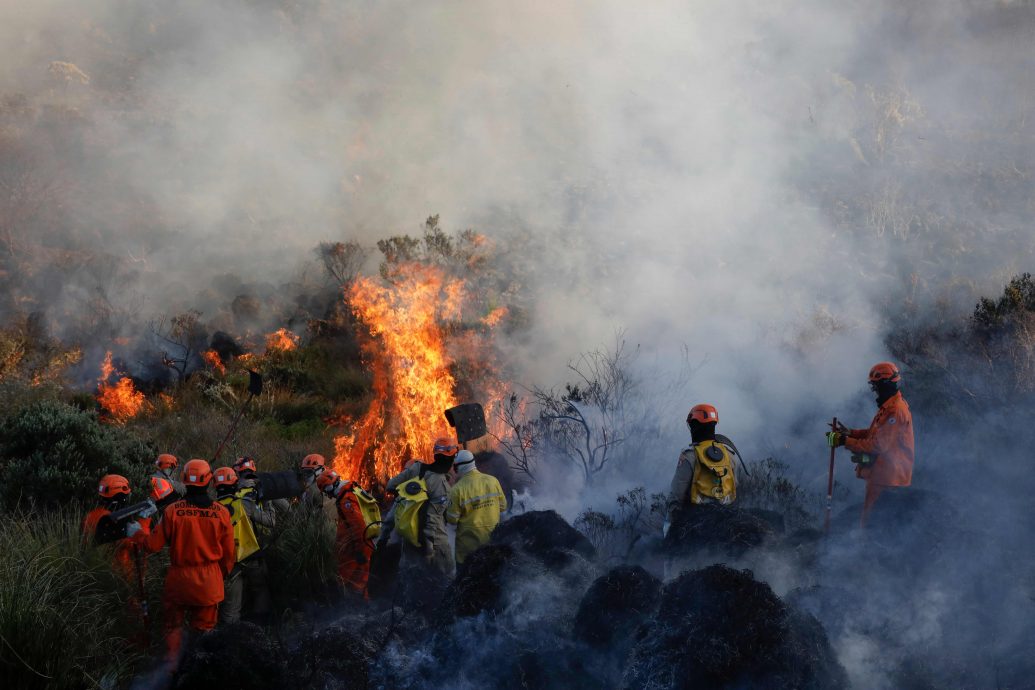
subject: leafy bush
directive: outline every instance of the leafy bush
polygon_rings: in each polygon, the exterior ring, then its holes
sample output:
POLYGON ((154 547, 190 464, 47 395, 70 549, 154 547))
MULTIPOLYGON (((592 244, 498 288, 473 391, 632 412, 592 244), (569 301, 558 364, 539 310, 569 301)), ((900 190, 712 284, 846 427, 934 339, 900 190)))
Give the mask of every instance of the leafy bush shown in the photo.
POLYGON ((57 401, 43 401, 31 405, 0 421, 0 504, 8 508, 35 506, 54 507, 73 501, 89 503, 95 500, 96 480, 105 474, 113 473, 125 475, 142 496, 155 452, 149 445, 123 430, 100 424, 96 414, 57 401))

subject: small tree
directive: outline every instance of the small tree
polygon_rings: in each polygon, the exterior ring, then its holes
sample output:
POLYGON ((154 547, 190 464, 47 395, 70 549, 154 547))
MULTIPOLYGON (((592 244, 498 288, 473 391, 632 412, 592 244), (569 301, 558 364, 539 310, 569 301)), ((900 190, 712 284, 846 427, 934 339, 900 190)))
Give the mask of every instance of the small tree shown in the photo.
POLYGON ((357 242, 353 241, 345 242, 321 242, 315 250, 328 276, 343 288, 348 287, 355 279, 366 260, 368 251, 357 242))
POLYGON ((528 418, 527 411, 528 401, 513 392, 497 410, 497 417, 506 430, 502 436, 490 433, 497 442, 499 448, 509 459, 510 466, 526 475, 530 480, 535 481, 535 467, 538 461, 538 445, 541 435, 541 428, 535 419, 528 418))
POLYGON ((164 318, 150 324, 150 330, 159 343, 162 363, 176 373, 178 382, 183 383, 190 369, 206 346, 207 334, 200 321, 201 312, 192 309, 168 319, 164 318))
POLYGON ((588 483, 609 464, 617 450, 625 441, 632 421, 627 416, 627 405, 639 386, 628 369, 630 354, 626 350, 624 339, 618 334, 614 349, 609 351, 599 350, 586 353, 567 367, 577 380, 564 386, 563 391, 535 388, 533 395, 540 408, 539 420, 544 440, 564 458, 579 467, 588 483))

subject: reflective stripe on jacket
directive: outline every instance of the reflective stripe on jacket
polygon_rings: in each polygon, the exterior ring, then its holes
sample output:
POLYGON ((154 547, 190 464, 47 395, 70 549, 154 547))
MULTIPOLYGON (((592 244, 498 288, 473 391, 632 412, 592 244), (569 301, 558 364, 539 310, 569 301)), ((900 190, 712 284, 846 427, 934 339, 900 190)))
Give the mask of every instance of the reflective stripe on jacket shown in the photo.
POLYGON ((914 436, 910 408, 899 391, 882 404, 868 429, 851 429, 845 443, 846 448, 853 453, 864 453, 875 457, 871 466, 859 468, 858 476, 872 483, 887 486, 910 486, 914 460, 914 436))
POLYGON ((456 542, 456 563, 462 563, 468 554, 489 541, 492 532, 500 521, 500 514, 507 510, 507 501, 499 482, 494 476, 482 473, 475 469, 461 477, 449 492, 449 501, 446 517, 449 523, 457 525, 456 542))

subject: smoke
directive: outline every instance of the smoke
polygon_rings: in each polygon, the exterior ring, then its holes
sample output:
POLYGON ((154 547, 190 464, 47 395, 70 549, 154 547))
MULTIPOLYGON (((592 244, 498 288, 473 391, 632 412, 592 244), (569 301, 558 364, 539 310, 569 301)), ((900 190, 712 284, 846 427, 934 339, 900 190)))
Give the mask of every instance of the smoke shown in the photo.
MULTIPOLYGON (((291 314, 292 296, 318 280, 311 249, 321 240, 374 241, 413 230, 432 212, 451 228, 473 227, 495 239, 532 300, 531 327, 504 345, 517 381, 548 386, 565 379, 565 363, 623 331, 638 360, 663 436, 652 442, 672 449, 617 468, 599 496, 568 492, 578 477, 557 474, 558 493, 584 506, 640 482, 660 489, 675 463, 688 405, 705 400, 719 407, 721 426, 748 458, 787 457, 801 481, 818 491, 826 480, 819 434, 834 413, 862 427, 873 411, 862 382, 871 363, 890 357, 885 338, 894 328, 919 327, 966 316, 979 295, 997 292, 1031 257, 1035 146, 1030 51, 1035 25, 1031 3, 985 0, 897 2, 557 2, 490 3, 154 2, 43 0, 29 4, 0 0, 0 40, 7 50, 0 71, 0 230, 9 294, 3 311, 44 310, 55 333, 113 339, 160 315, 197 307, 218 322, 239 294, 256 295, 275 314, 291 314), (696 366, 680 401, 668 386, 686 361, 696 366)), ((918 414, 918 476, 941 489, 953 484, 933 467, 974 447, 955 428, 918 414)), ((1002 501, 973 497, 997 527, 1015 524, 1024 503, 1009 491, 1002 501)), ((938 637, 946 594, 936 590, 917 600, 924 637, 938 637)), ((864 668, 879 651, 848 628, 839 642, 848 668, 864 668)), ((1024 454, 1010 447, 1001 471, 1008 480, 1024 454)), ((838 481, 859 492, 846 466, 838 481)), ((92 341, 92 357, 109 343, 92 341)))

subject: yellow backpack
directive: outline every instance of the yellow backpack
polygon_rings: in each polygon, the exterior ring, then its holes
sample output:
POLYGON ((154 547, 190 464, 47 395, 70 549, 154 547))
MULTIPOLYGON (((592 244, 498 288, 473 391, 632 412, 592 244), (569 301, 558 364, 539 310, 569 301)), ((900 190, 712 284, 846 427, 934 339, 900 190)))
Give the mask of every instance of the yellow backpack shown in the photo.
POLYGON ((221 498, 218 502, 226 507, 230 513, 231 521, 233 527, 236 552, 236 561, 241 562, 260 550, 258 540, 253 525, 246 512, 243 503, 243 499, 241 493, 221 498))
POLYGON ((731 454, 724 445, 713 441, 704 441, 694 446, 697 461, 690 489, 690 503, 695 504, 711 501, 725 505, 733 503, 736 498, 736 484, 731 454))
POLYGON ((381 530, 381 517, 380 508, 375 498, 369 492, 353 482, 350 488, 355 498, 366 525, 364 539, 376 539, 380 536, 381 530))
POLYGON ((403 538, 416 547, 420 547, 421 543, 420 532, 420 509, 428 499, 427 485, 423 479, 412 479, 403 483, 399 488, 394 510, 395 528, 403 538))

